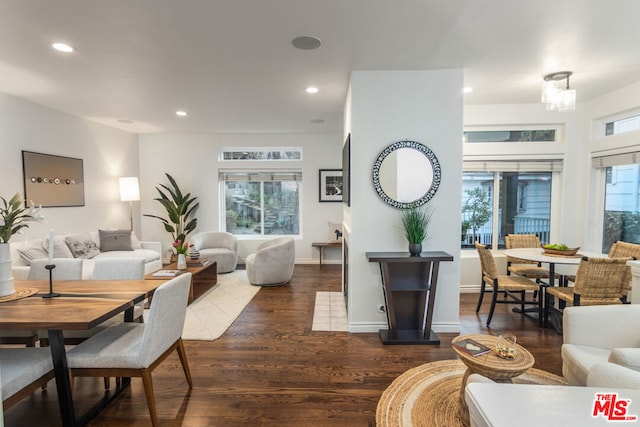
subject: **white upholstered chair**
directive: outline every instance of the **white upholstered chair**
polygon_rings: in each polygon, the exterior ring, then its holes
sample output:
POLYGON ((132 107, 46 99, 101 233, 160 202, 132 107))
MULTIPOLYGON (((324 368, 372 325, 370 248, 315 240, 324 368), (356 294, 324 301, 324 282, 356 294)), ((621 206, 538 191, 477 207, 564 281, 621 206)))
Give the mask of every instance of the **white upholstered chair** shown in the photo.
POLYGON ((562 373, 570 385, 586 385, 589 371, 595 364, 603 362, 611 362, 640 372, 640 331, 637 327, 640 323, 640 305, 630 304, 618 305, 574 306, 565 308, 563 314, 562 373))
POLYGON ((163 284, 155 291, 146 323, 123 323, 107 328, 73 348, 66 354, 71 377, 87 376, 96 377, 141 377, 153 426, 158 425, 151 373, 173 350, 177 350, 189 387, 192 388, 192 381, 181 337, 185 319, 191 277, 191 273, 184 273, 163 284))
POLYGON ((274 286, 286 283, 290 280, 293 274, 295 261, 295 243, 293 238, 289 237, 280 237, 261 243, 257 248, 255 253, 250 255, 246 259, 246 265, 247 275, 250 283, 254 285, 267 286, 274 286))
MULTIPOLYGON (((52 276, 53 280, 82 280, 82 259, 78 259, 54 258, 52 262, 56 266, 52 271, 52 276)), ((47 259, 36 259, 31 262, 28 276, 28 280, 49 280, 49 271, 44 267, 50 263, 47 259)))
POLYGON ((7 409, 35 390, 43 386, 54 377, 53 367, 51 354, 49 349, 45 348, 34 348, 24 347, 22 348, 0 348, 0 375, 1 393, 3 404, 3 408, 7 409))
POLYGON ((230 233, 214 231, 196 233, 189 240, 200 254, 200 258, 208 258, 213 262, 217 262, 217 273, 226 273, 234 271, 237 265, 238 260, 237 237, 230 233))

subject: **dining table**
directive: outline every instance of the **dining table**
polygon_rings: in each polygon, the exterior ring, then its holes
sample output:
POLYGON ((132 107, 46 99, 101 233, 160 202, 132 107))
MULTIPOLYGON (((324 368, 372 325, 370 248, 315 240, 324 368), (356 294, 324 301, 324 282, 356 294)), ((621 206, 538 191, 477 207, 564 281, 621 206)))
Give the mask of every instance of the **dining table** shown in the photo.
POLYGON ((84 425, 98 413, 129 384, 129 380, 125 378, 113 392, 106 392, 104 397, 80 417, 76 417, 67 363, 64 336, 64 330, 88 330, 117 315, 124 312, 124 321, 133 321, 133 308, 135 304, 151 297, 156 289, 166 281, 156 280, 61 280, 51 283, 47 280, 30 281, 14 280, 14 286, 17 293, 29 294, 38 291, 27 297, 0 303, 0 329, 21 330, 47 330, 55 377, 61 416, 63 426, 73 426, 84 425), (52 288, 60 296, 48 297, 52 288))
MULTIPOLYGON (((583 256, 592 257, 607 257, 607 254, 598 253, 596 252, 580 251, 573 255, 566 255, 548 254, 541 248, 514 248, 501 251, 507 256, 537 262, 543 264, 548 264, 549 268, 549 279, 547 286, 551 287, 556 286, 555 279, 556 265, 578 266, 583 256)), ((548 327, 548 319, 546 317, 542 323, 544 328, 548 327)), ((546 295, 540 295, 541 301, 546 301, 546 295)), ((564 285, 564 283, 559 283, 558 286, 564 285)), ((561 327, 556 327, 557 330, 561 330, 561 327)))

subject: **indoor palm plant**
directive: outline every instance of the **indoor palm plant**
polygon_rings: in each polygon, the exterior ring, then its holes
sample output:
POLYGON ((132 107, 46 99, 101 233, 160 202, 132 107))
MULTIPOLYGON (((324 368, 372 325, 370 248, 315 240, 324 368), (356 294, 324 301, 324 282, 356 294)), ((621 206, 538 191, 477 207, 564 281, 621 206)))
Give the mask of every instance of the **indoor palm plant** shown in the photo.
POLYGON ((190 193, 183 194, 173 177, 167 173, 166 176, 170 185, 161 184, 156 188, 160 197, 153 199, 160 203, 165 209, 167 213, 167 218, 149 214, 144 214, 144 216, 155 218, 159 220, 163 223, 165 230, 171 234, 173 243, 180 241, 185 242, 186 236, 196 228, 197 220, 193 215, 200 204, 196 201, 198 197, 192 197, 190 193))
POLYGON ((427 237, 427 229, 432 216, 433 212, 426 208, 413 207, 405 210, 401 210, 400 215, 402 227, 409 244, 409 251, 412 256, 419 256, 422 251, 422 243, 427 237))

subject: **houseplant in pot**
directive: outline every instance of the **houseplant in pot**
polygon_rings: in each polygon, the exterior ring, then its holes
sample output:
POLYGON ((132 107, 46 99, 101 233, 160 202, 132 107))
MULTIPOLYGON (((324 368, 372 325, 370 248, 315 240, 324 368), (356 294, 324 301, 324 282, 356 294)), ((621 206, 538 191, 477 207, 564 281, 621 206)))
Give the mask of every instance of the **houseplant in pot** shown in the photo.
POLYGON ((173 177, 167 173, 166 176, 170 185, 161 184, 156 188, 160 197, 154 199, 163 206, 167 213, 167 218, 162 217, 150 214, 144 214, 144 216, 158 219, 163 223, 165 230, 171 234, 172 238, 172 243, 182 242, 186 242, 186 236, 196 228, 197 223, 197 219, 194 215, 199 205, 197 201, 197 197, 192 197, 190 193, 183 194, 173 177))
POLYGON ((0 297, 11 295, 15 292, 13 285, 13 281, 9 245, 10 238, 24 228, 29 228, 29 222, 35 221, 40 222, 44 219, 41 206, 37 208, 32 204, 30 208, 23 208, 21 196, 17 192, 11 199, 7 200, 3 197, 0 197, 1 202, 0 209, 0 297))
POLYGON ((427 237, 427 229, 432 216, 433 212, 426 208, 413 207, 400 212, 402 227, 409 244, 409 251, 412 256, 420 256, 422 249, 422 243, 427 237))

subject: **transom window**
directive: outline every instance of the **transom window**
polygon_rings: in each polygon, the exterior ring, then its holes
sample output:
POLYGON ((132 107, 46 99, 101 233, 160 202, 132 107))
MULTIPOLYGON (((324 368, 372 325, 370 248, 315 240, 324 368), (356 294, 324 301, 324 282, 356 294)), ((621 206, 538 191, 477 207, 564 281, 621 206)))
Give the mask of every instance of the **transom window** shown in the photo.
POLYGON ((640 130, 640 115, 634 115, 636 116, 629 117, 622 119, 609 122, 605 123, 605 134, 606 136, 618 134, 631 131, 640 130))
POLYGON ((463 133, 464 137, 464 142, 471 143, 486 143, 509 142, 554 142, 556 139, 556 129, 540 129, 538 130, 494 130, 472 131, 466 131, 463 133))
POLYGON ((287 147, 283 148, 273 147, 266 148, 262 147, 258 148, 254 147, 248 148, 235 148, 223 148, 221 151, 221 155, 220 159, 226 161, 269 161, 302 160, 302 147, 287 147))
POLYGON ((222 229, 235 235, 242 236, 252 236, 299 235, 300 225, 300 192, 302 184, 302 173, 298 171, 268 171, 231 170, 219 172, 219 177, 222 188, 221 195, 224 195, 223 206, 224 213, 222 229))

